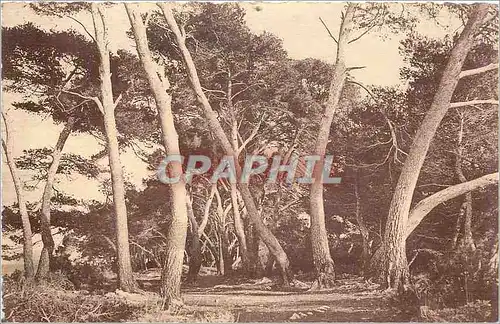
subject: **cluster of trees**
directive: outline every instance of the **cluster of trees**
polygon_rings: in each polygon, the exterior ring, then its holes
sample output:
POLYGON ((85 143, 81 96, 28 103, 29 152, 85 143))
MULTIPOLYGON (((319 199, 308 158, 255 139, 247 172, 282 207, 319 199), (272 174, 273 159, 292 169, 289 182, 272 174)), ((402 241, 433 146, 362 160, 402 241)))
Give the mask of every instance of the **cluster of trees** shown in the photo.
MULTIPOLYGON (((17 140, 10 135, 8 111, 3 111, 5 133, 2 142, 18 198, 18 205, 4 209, 4 222, 23 228, 24 276, 43 280, 54 267, 55 255, 51 226, 62 226, 85 238, 79 249, 92 260, 115 267, 120 290, 139 291, 132 270, 147 267, 152 263, 162 268, 161 293, 166 306, 180 302, 181 275, 186 251, 189 259, 188 280, 195 280, 202 264, 216 264, 221 275, 238 267, 251 277, 276 268, 284 286, 293 283, 293 271, 303 266, 304 256, 294 256, 300 245, 307 246, 318 289, 331 286, 335 278, 334 258, 340 232, 355 222, 361 238, 360 267, 365 275, 377 278, 388 287, 404 286, 408 279, 407 242, 419 228, 451 238, 453 245, 476 249, 473 234, 473 214, 480 224, 494 217, 495 192, 490 186, 497 183, 497 43, 498 21, 496 8, 485 4, 454 6, 422 7, 420 12, 395 10, 394 4, 347 4, 342 16, 338 35, 333 35, 325 22, 321 20, 337 49, 334 65, 313 59, 289 60, 280 40, 270 33, 255 34, 245 25, 244 10, 236 4, 193 3, 176 12, 170 3, 159 3, 156 11, 143 12, 138 4, 124 4, 131 26, 129 36, 135 43, 138 56, 123 49, 111 53, 106 11, 118 4, 52 4, 31 4, 36 13, 72 20, 75 12, 90 12, 94 28, 81 24, 86 34, 42 30, 31 23, 4 29, 2 37, 5 90, 24 93, 27 101, 15 103, 14 108, 51 116, 55 123, 64 125, 55 147, 25 151, 23 156, 15 158, 11 150, 17 140), (233 156, 238 179, 247 155, 282 156, 282 165, 293 163, 306 154, 323 157, 313 170, 314 182, 310 185, 281 182, 269 185, 263 177, 252 177, 248 184, 223 181, 212 185, 203 175, 195 176, 192 182, 166 185, 153 178, 145 180, 145 190, 138 190, 125 181, 119 152, 130 148, 154 171, 164 155, 202 154, 216 161, 223 156, 233 156), (345 54, 351 43, 361 41, 367 32, 406 32, 400 51, 408 63, 400 75, 410 83, 407 90, 360 85, 350 72, 364 67, 347 66, 345 54), (111 173, 110 183, 102 182, 113 203, 83 202, 53 189, 59 174, 74 172, 102 181, 101 173, 111 173), (428 17, 444 9, 464 20, 460 34, 437 41, 420 35, 414 29, 419 17, 428 17), (105 148, 90 159, 62 152, 70 134, 89 133, 105 143, 105 148), (18 168, 33 170, 34 179, 45 183, 40 207, 27 203, 18 168), (333 153, 335 172, 343 178, 342 185, 324 187, 321 179, 324 155, 333 153), (32 230, 42 233, 43 248, 36 272, 33 262, 32 230), (310 216, 310 229, 300 221, 304 212, 310 216), (344 215, 343 229, 336 230, 340 223, 332 215, 344 215), (109 171, 96 163, 108 156, 109 171), (439 219, 439 226, 427 221, 431 212, 439 219), (87 211, 64 208, 85 203, 87 211), (149 143, 153 150, 145 150, 141 143, 149 143), (449 218, 450 213, 457 213, 456 222, 449 218)), ((168 163, 168 174, 182 174, 183 164, 168 163)))

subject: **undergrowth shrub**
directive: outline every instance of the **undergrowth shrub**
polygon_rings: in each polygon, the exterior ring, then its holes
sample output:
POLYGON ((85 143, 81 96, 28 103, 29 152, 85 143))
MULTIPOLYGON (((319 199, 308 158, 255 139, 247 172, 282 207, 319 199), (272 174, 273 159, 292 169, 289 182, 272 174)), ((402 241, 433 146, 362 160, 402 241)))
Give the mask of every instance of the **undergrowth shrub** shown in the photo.
POLYGON ((3 297, 5 320, 11 322, 108 322, 132 320, 143 311, 142 306, 128 304, 122 300, 109 296, 90 294, 73 290, 74 286, 66 277, 60 274, 51 274, 48 279, 40 283, 26 281, 18 274, 4 277, 3 297))

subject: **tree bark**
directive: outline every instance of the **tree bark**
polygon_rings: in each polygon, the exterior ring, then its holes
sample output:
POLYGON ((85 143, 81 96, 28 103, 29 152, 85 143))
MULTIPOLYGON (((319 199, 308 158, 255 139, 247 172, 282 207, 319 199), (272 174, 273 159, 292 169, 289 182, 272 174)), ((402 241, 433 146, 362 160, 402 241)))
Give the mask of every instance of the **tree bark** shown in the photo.
MULTIPOLYGON (((167 235, 167 241, 166 261, 162 270, 160 291, 163 301, 163 307, 177 306, 182 303, 180 290, 183 260, 187 231, 188 215, 186 198, 187 194, 183 178, 180 176, 180 181, 169 185, 172 201, 171 209, 172 213, 172 220, 167 235)), ((152 58, 148 45, 146 29, 139 13, 131 8, 131 4, 125 4, 136 42, 138 52, 150 86, 154 96, 159 114, 162 132, 162 138, 166 154, 171 155, 180 155, 178 136, 175 127, 171 105, 170 84, 168 78, 164 73, 164 69, 156 65, 152 58)), ((170 174, 177 176, 182 175, 182 164, 178 162, 172 162, 167 165, 170 174)))
POLYGON ((125 200, 125 190, 123 174, 119 153, 119 147, 117 137, 117 131, 114 113, 116 104, 113 100, 113 96, 110 67, 110 59, 108 45, 108 35, 106 23, 101 8, 102 4, 92 3, 91 8, 92 15, 95 31, 95 38, 99 52, 100 62, 99 69, 100 81, 100 87, 102 99, 102 107, 100 107, 103 113, 105 130, 107 143, 112 185, 114 210, 116 219, 116 238, 118 269, 118 284, 120 289, 126 291, 137 291, 138 287, 133 275, 130 256, 128 233, 127 212, 125 200))
POLYGON ((457 85, 464 62, 474 43, 474 37, 487 15, 489 6, 485 4, 476 4, 465 27, 452 50, 451 54, 442 76, 430 108, 416 134, 400 175, 391 203, 381 248, 382 252, 381 263, 376 265, 372 263, 377 269, 377 276, 385 281, 386 285, 393 288, 405 283, 408 273, 406 254, 406 242, 407 224, 413 193, 430 144, 439 125, 450 106, 451 99, 457 85))
POLYGON ((52 162, 47 173, 47 181, 43 192, 41 212, 41 234, 43 245, 37 270, 36 279, 38 280, 45 279, 51 268, 51 263, 54 247, 54 242, 51 231, 51 200, 53 192, 53 186, 62 155, 62 151, 68 138, 72 131, 76 118, 70 117, 60 134, 52 155, 52 162))
MULTIPOLYGON (((175 41, 178 46, 181 53, 188 72, 188 78, 198 101, 202 105, 210 128, 227 155, 234 157, 237 178, 241 177, 242 170, 240 165, 237 160, 237 155, 227 137, 217 118, 217 114, 212 108, 201 86, 195 66, 190 53, 185 43, 185 33, 180 30, 176 22, 171 9, 171 4, 167 3, 157 3, 161 9, 168 25, 175 37, 175 41)), ((276 238, 272 233, 265 225, 261 219, 251 193, 247 184, 242 183, 238 183, 238 187, 248 212, 248 215, 262 239, 276 259, 279 265, 283 285, 289 285, 289 261, 284 251, 276 238)))
POLYGON ((33 279, 34 275, 33 248, 31 224, 30 225, 29 215, 27 210, 23 187, 15 162, 13 154, 13 149, 14 145, 11 132, 10 131, 10 125, 5 111, 3 111, 2 116, 4 123, 5 135, 2 139, 2 145, 13 181, 19 207, 19 211, 21 219, 23 236, 23 250, 24 272, 25 278, 29 280, 33 279))
POLYGON ((320 160, 316 164, 313 171, 313 175, 314 181, 311 186, 310 191, 311 227, 311 237, 313 257, 313 261, 317 277, 315 287, 322 288, 329 288, 334 284, 335 274, 334 263, 330 253, 326 228, 323 195, 323 188, 322 177, 324 160, 332 123, 340 98, 347 74, 347 70, 345 62, 345 51, 351 34, 355 5, 351 3, 348 6, 341 23, 339 35, 337 43, 337 55, 329 91, 329 95, 328 99, 318 133, 313 154, 319 156, 320 160))

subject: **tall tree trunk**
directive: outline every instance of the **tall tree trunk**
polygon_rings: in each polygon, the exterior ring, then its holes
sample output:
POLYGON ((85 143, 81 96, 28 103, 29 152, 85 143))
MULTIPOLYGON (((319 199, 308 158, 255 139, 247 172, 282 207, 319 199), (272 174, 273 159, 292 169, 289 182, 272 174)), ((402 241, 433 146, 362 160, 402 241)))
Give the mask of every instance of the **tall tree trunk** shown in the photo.
MULTIPOLYGON (((247 248, 246 237, 239 208, 237 193, 238 188, 236 184, 232 183, 230 185, 231 203, 233 207, 233 218, 235 230, 239 245, 239 249, 241 258, 242 268, 244 271, 248 271, 248 261, 249 261, 247 248)), ((232 100, 232 86, 231 73, 229 73, 228 85, 226 94, 228 103, 228 109, 230 113, 231 123, 231 141, 232 147, 235 152, 238 152, 239 148, 238 131, 238 124, 235 109, 232 100)))
POLYGON ((358 170, 356 170, 355 188, 356 206, 356 218, 360 232, 362 240, 361 268, 364 275, 366 269, 370 258, 369 235, 368 227, 365 225, 364 218, 361 211, 361 196, 359 190, 359 177, 358 170))
POLYGON ((116 238, 118 269, 118 282, 119 288, 125 291, 137 291, 138 287, 133 275, 130 256, 128 233, 127 212, 125 200, 125 190, 122 166, 120 160, 115 117, 114 115, 116 104, 113 100, 113 96, 110 67, 110 59, 108 45, 108 34, 105 19, 101 8, 102 4, 92 3, 91 8, 95 32, 97 46, 99 51, 100 63, 99 67, 100 87, 102 98, 102 107, 100 107, 103 113, 105 130, 107 143, 112 185, 114 210, 116 219, 116 238))
POLYGON ((404 164, 391 202, 380 253, 381 257, 379 264, 373 264, 377 271, 377 276, 385 281, 386 286, 394 288, 405 282, 408 274, 408 268, 406 256, 406 236, 408 216, 415 187, 430 144, 440 123, 450 106, 451 99, 459 79, 463 64, 474 43, 474 37, 485 18, 488 12, 488 4, 476 4, 465 27, 451 52, 450 57, 443 73, 431 106, 416 134, 408 155, 404 164))
POLYGON ((341 23, 337 47, 337 55, 329 91, 329 96, 317 136, 313 154, 319 156, 320 160, 316 164, 313 171, 313 182, 310 189, 311 231, 311 237, 313 257, 313 261, 317 277, 315 287, 322 288, 327 288, 333 285, 335 277, 334 263, 330 253, 326 228, 323 195, 323 188, 322 177, 324 160, 332 123, 342 92, 347 74, 347 70, 345 62, 345 51, 351 34, 355 5, 351 3, 348 6, 341 23))
MULTIPOLYGON (((475 246, 472 235, 472 223, 473 205, 472 194, 470 191, 465 194, 465 198, 460 211, 460 215, 463 215, 463 217, 458 217, 463 219, 463 235, 461 241, 459 245, 464 247, 468 251, 475 251, 475 246)), ((464 117, 464 113, 459 113, 460 120, 459 122, 457 144, 457 148, 455 164, 455 171, 457 175, 458 179, 461 183, 467 182, 467 179, 464 174, 462 168, 462 160, 464 148, 463 147, 463 139, 464 117)))
POLYGON ((198 231, 199 227, 194 214, 192 206, 192 202, 189 196, 185 199, 187 199, 187 213, 190 227, 191 239, 190 254, 188 275, 187 276, 187 281, 192 283, 196 282, 198 274, 200 270, 202 264, 202 260, 200 238, 198 231))
POLYGON ((52 162, 47 173, 47 181, 43 192, 41 212, 41 234, 43 245, 35 279, 40 280, 45 278, 50 270, 51 263, 54 247, 54 242, 51 231, 51 201, 53 190, 53 186, 62 155, 62 151, 68 138, 72 131, 76 118, 70 117, 60 134, 52 155, 52 162))
POLYGON ((2 145, 7 161, 13 181, 19 207, 19 211, 21 219, 23 236, 23 250, 24 272, 25 279, 31 280, 34 276, 33 248, 31 224, 30 225, 29 215, 27 210, 23 187, 15 162, 13 154, 13 149, 14 145, 11 132, 10 131, 10 122, 7 117, 5 111, 2 111, 2 116, 4 123, 5 135, 2 139, 2 145))
MULTIPOLYGON (((183 259, 187 232, 188 215, 186 198, 187 194, 183 178, 180 176, 180 181, 169 185, 172 201, 171 209, 172 213, 172 221, 166 236, 168 241, 167 243, 166 260, 162 271, 160 292, 164 302, 164 307, 176 306, 182 302, 180 291, 183 259)), ((175 127, 171 106, 170 84, 163 67, 159 67, 152 59, 148 44, 146 29, 139 13, 131 8, 131 4, 125 4, 132 27, 139 55, 156 102, 160 118, 164 148, 167 155, 180 155, 178 136, 175 127)), ((168 173, 177 176, 182 175, 182 164, 178 162, 172 162, 167 165, 168 173)))
MULTIPOLYGON (((174 34, 176 43, 178 45, 188 72, 188 76, 191 85, 196 95, 198 101, 202 106, 205 112, 206 117, 212 132, 227 155, 234 157, 237 178, 241 177, 242 170, 240 165, 237 160, 237 155, 233 148, 217 118, 217 114, 212 108, 201 86, 195 66, 190 53, 185 43, 185 33, 179 29, 172 12, 171 4, 167 3, 157 3, 161 9, 166 20, 167 24, 174 34)), ((263 241, 267 246, 277 261, 281 274, 282 282, 285 286, 289 284, 289 261, 284 251, 276 238, 263 222, 259 214, 253 198, 247 184, 242 183, 238 183, 238 187, 248 212, 248 216, 254 225, 263 241)))

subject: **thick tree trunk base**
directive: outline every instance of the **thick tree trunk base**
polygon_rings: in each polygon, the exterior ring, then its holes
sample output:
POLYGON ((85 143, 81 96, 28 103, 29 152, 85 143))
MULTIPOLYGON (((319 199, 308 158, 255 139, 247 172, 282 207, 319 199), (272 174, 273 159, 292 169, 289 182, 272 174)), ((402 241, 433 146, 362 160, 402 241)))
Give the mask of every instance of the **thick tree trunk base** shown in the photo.
POLYGON ((322 263, 318 268, 316 276, 317 276, 310 289, 308 290, 313 291, 332 288, 335 284, 335 268, 334 263, 331 259, 327 261, 322 263))
POLYGON ((391 289, 406 290, 405 287, 409 280, 409 270, 405 251, 400 251, 400 254, 394 258, 390 258, 388 253, 385 248, 381 246, 374 254, 370 262, 370 273, 367 272, 367 277, 373 279, 377 282, 380 283, 382 288, 391 289))
POLYGON ((37 269, 37 272, 35 276, 36 281, 41 281, 47 278, 50 271, 50 255, 48 249, 45 247, 43 247, 40 256, 40 258, 37 269))

